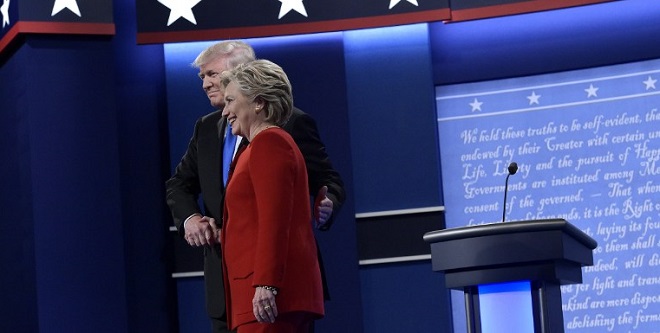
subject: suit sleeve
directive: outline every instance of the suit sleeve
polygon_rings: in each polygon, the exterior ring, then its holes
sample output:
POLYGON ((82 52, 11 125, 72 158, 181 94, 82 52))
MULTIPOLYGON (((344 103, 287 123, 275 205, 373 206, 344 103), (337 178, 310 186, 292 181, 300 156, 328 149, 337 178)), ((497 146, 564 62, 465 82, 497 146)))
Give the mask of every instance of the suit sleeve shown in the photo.
POLYGON ((197 141, 201 119, 196 122, 193 134, 186 151, 176 168, 172 177, 166 181, 166 200, 172 214, 173 219, 178 231, 179 235, 184 236, 183 222, 193 214, 201 212, 198 203, 198 199, 200 192, 199 178, 197 160, 197 141))
POLYGON ((333 203, 333 213, 331 217, 321 230, 325 231, 329 229, 342 206, 345 200, 345 191, 343 182, 340 175, 333 167, 330 159, 326 151, 325 146, 321 140, 315 121, 307 114, 304 113, 299 116, 290 118, 291 124, 287 124, 291 135, 301 151, 306 163, 310 195, 314 198, 322 186, 328 186, 328 197, 333 203))
POLYGON ((304 173, 302 165, 298 166, 293 148, 283 140, 281 136, 264 133, 258 138, 259 142, 253 142, 248 166, 253 185, 258 215, 256 239, 255 275, 253 280, 259 284, 277 286, 281 285, 285 277, 286 261, 288 257, 290 232, 294 222, 293 218, 296 201, 296 181, 298 173, 304 173))

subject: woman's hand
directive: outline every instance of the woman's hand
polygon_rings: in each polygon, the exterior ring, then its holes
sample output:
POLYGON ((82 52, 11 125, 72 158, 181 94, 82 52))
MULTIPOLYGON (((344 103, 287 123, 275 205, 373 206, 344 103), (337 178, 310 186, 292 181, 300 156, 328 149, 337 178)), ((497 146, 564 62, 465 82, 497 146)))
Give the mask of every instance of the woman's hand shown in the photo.
POLYGON ((258 322, 265 323, 274 323, 275 319, 278 314, 274 292, 270 290, 260 287, 256 287, 254 297, 252 302, 253 304, 253 311, 254 315, 258 322))

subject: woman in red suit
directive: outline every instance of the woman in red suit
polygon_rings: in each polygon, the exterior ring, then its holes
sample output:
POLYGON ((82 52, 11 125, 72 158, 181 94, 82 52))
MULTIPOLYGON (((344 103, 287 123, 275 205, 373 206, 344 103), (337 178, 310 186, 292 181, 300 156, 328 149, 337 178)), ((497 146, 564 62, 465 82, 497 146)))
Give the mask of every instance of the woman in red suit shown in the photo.
POLYGON ((312 321, 324 315, 323 293, 316 246, 311 225, 311 211, 305 163, 301 153, 290 135, 281 128, 290 116, 293 105, 290 83, 285 73, 278 65, 266 60, 255 60, 222 74, 225 88, 225 106, 223 114, 231 125, 232 132, 247 139, 250 144, 235 158, 226 192, 223 228, 221 238, 225 285, 229 287, 225 297, 228 308, 228 325, 239 333, 266 332, 307 332, 312 321))

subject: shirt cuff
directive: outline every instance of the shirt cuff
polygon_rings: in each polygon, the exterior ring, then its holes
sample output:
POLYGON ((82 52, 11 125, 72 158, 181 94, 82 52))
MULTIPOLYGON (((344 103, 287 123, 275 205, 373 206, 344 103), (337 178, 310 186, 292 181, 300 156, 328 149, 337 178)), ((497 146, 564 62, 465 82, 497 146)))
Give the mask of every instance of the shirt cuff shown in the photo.
POLYGON ((193 217, 195 216, 199 216, 201 217, 202 215, 198 213, 195 213, 191 215, 184 220, 183 225, 184 230, 185 230, 185 226, 188 221, 193 217))

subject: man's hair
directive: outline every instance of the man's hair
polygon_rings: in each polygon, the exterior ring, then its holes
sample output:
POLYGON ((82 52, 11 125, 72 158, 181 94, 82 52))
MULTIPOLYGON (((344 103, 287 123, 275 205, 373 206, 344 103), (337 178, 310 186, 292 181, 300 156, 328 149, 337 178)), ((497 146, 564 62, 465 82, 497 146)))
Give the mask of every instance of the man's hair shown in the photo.
POLYGON ((191 65, 195 68, 199 68, 203 65, 213 60, 218 57, 226 57, 227 67, 230 69, 242 64, 255 60, 256 58, 254 50, 250 45, 242 41, 236 40, 227 40, 212 45, 200 53, 191 65))

